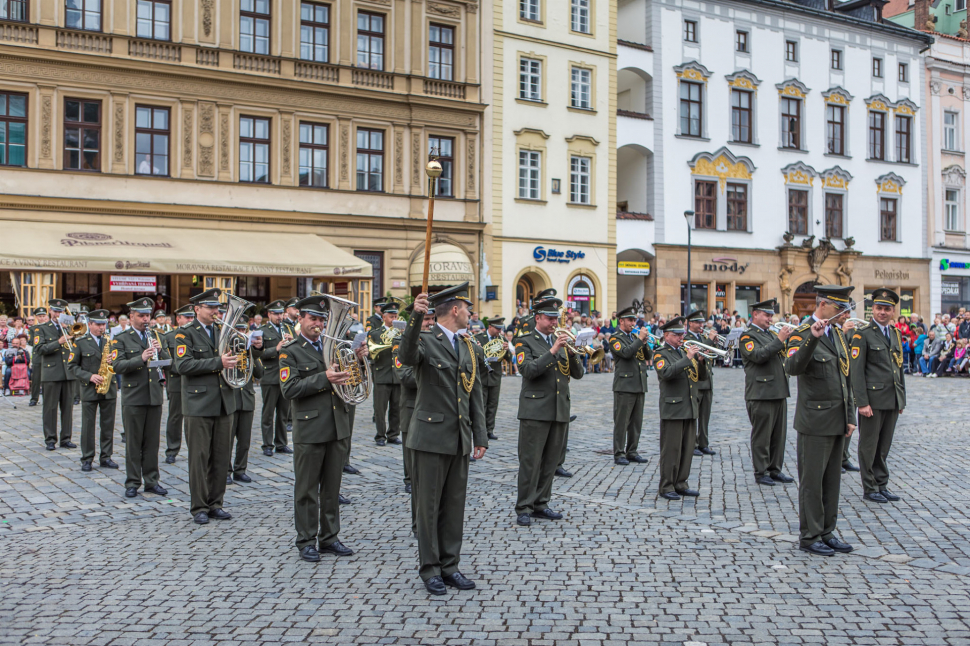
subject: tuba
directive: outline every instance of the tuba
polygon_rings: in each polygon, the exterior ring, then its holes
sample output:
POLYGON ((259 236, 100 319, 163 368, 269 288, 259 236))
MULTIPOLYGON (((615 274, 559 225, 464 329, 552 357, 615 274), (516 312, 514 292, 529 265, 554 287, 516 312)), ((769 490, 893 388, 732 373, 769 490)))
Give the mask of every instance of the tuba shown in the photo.
POLYGON ((347 404, 356 405, 365 401, 370 395, 372 380, 369 364, 359 359, 350 342, 344 338, 355 320, 349 314, 358 305, 352 301, 331 295, 322 295, 328 300, 329 312, 325 328, 322 332, 322 351, 324 362, 328 367, 336 363, 340 371, 349 373, 350 377, 342 384, 332 384, 333 391, 347 404))
POLYGON ((220 331, 218 351, 219 355, 231 354, 237 358, 236 366, 222 369, 222 375, 227 384, 231 387, 237 389, 244 387, 251 380, 253 369, 253 363, 249 346, 249 337, 235 329, 235 325, 241 316, 255 304, 232 294, 228 294, 228 309, 222 320, 222 330, 220 331))

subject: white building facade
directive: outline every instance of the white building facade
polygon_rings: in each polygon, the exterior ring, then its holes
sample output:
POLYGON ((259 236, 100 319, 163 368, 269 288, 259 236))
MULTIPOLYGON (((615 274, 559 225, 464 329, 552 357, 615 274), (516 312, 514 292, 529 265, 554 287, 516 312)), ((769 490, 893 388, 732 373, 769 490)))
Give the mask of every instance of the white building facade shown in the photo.
POLYGON ((649 128, 618 130, 618 203, 621 210, 617 240, 618 260, 652 262, 650 276, 620 276, 618 302, 636 299, 663 315, 683 311, 688 291, 688 222, 691 228, 690 307, 710 311, 717 307, 747 315, 753 302, 776 297, 785 312, 805 313, 814 306, 814 283, 853 284, 858 302, 875 287, 887 286, 902 291, 905 310, 930 302, 925 197, 923 79, 920 51, 932 40, 928 35, 876 21, 878 0, 844 3, 829 9, 823 1, 729 0, 690 2, 682 0, 620 0, 618 22, 618 103, 621 115, 642 113, 649 128))

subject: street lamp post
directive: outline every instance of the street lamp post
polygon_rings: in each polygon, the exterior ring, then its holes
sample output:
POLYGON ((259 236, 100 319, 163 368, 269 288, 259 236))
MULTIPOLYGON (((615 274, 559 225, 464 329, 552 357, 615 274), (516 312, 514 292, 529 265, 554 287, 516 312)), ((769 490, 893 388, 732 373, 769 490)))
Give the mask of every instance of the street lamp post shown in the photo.
POLYGON ((687 293, 682 314, 686 316, 690 310, 692 298, 691 267, 691 219, 696 213, 692 210, 685 210, 684 215, 688 228, 687 262, 688 260, 687 275, 687 293))

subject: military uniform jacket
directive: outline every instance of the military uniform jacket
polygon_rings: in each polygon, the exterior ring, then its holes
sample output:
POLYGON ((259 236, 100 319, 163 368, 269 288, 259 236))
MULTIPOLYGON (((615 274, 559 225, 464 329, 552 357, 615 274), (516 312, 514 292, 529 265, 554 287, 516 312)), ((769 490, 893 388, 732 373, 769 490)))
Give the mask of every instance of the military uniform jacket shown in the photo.
POLYGON ((654 367, 657 373, 660 389, 659 399, 660 418, 669 420, 684 419, 694 419, 698 417, 700 393, 699 383, 707 376, 707 364, 699 359, 690 360, 685 351, 664 345, 654 352, 654 367))
MULTIPOLYGON (((397 340, 391 348, 393 368, 401 386, 401 395, 405 406, 410 409, 414 409, 417 393, 417 383, 415 377, 413 367, 405 365, 400 361, 399 354, 400 342, 397 340)), ((401 430, 407 433, 407 428, 401 430)))
POLYGON ((610 352, 614 358, 615 363, 614 368, 613 391, 627 393, 645 393, 648 389, 648 375, 646 359, 650 350, 637 336, 620 331, 616 331, 610 338, 608 342, 610 352))
POLYGON ((890 323, 889 327, 890 341, 885 336, 874 320, 863 330, 853 330, 851 342, 850 380, 856 406, 860 407, 869 406, 878 410, 903 410, 906 404, 904 375, 902 366, 903 360, 901 336, 898 329, 890 323))
MULTIPOLYGON (((396 385, 400 383, 398 378, 392 369, 393 365, 392 350, 388 348, 377 355, 372 362, 372 373, 375 384, 396 385)), ((386 329, 381 324, 368 332, 368 337, 374 344, 381 344, 381 338, 386 329)), ((400 338, 396 338, 395 343, 399 342, 400 338)))
POLYGON ((299 322, 290 320, 287 316, 283 316, 281 320, 281 326, 285 332, 289 333, 292 336, 298 336, 296 332, 296 328, 299 322))
MULTIPOLYGON (((713 390, 714 382, 714 369, 715 358, 708 359, 698 355, 695 359, 699 362, 703 362, 707 368, 707 376, 699 380, 697 386, 699 390, 713 390)), ((717 348, 717 345, 703 334, 698 335, 688 331, 684 336, 684 340, 690 340, 695 341, 709 347, 717 348)))
MULTIPOLYGON (((116 335, 112 342, 112 364, 117 374, 121 375, 121 387, 123 394, 123 406, 160 406, 163 402, 163 392, 157 368, 148 368, 147 362, 142 360, 141 353, 150 346, 142 341, 140 336, 132 326, 125 331, 116 335)), ((158 359, 170 359, 169 351, 163 346, 158 353, 158 359)), ((152 332, 148 332, 150 339, 152 332)))
MULTIPOLYGON (((166 376, 166 387, 169 393, 176 392, 181 392, 181 378, 177 371, 174 362, 164 369, 166 376)), ((176 343, 175 336, 178 332, 180 328, 176 328, 161 336, 162 345, 167 348, 171 357, 175 357, 175 351, 176 343)))
POLYGON ((219 323, 214 323, 215 342, 211 340, 204 327, 197 319, 177 330, 175 335, 176 345, 174 364, 182 379, 182 406, 184 416, 215 417, 225 414, 232 414, 236 411, 235 397, 230 386, 222 378, 222 361, 218 351, 218 343, 222 327, 219 323))
POLYGON ((352 430, 352 407, 335 394, 326 374, 328 367, 324 361, 322 353, 317 351, 304 337, 300 336, 284 345, 279 353, 279 380, 283 396, 290 400, 293 425, 293 443, 323 443, 350 438, 352 430))
POLYGON ((279 385, 279 355, 282 350, 278 351, 276 347, 283 338, 281 332, 287 332, 286 328, 281 324, 279 332, 272 324, 267 322, 262 325, 259 329, 263 331, 263 349, 259 361, 261 363, 264 374, 260 381, 261 385, 279 385))
MULTIPOLYGON (((117 380, 109 376, 110 384, 108 392, 103 395, 97 394, 97 386, 89 381, 91 377, 99 372, 103 350, 97 339, 89 334, 86 334, 76 340, 76 346, 68 365, 72 376, 80 381, 80 400, 85 401, 115 400, 117 393, 117 380)), ((106 334, 102 338, 106 344, 110 344, 106 334)))
POLYGON ((756 401, 786 399, 790 396, 788 375, 785 371, 785 344, 775 334, 751 324, 739 338, 740 350, 745 376, 745 401, 756 401))
POLYGON ((428 332, 421 332, 422 315, 412 315, 400 343, 398 357, 403 365, 412 366, 417 388, 414 413, 411 418, 406 446, 413 450, 450 455, 469 455, 475 446, 488 447, 487 440, 481 371, 485 360, 482 349, 474 343, 469 344, 459 336, 457 352, 445 333, 437 324, 428 332), (474 376, 470 393, 464 386, 474 376))
POLYGON ((64 348, 57 340, 67 332, 64 328, 60 328, 51 321, 38 325, 34 337, 34 353, 42 356, 42 382, 68 381, 74 378, 68 371, 67 366, 70 360, 71 351, 64 348))
POLYGON ((253 372, 252 377, 243 388, 237 389, 233 389, 236 406, 236 412, 250 412, 255 411, 255 391, 254 384, 256 379, 261 379, 264 375, 264 370, 259 360, 255 360, 253 367, 253 372))
POLYGON ((534 329, 534 325, 535 319, 534 315, 529 315, 520 319, 519 319, 515 334, 516 337, 530 334, 534 329))
POLYGON ((570 415, 570 393, 569 386, 570 378, 581 379, 585 373, 582 363, 578 356, 569 354, 564 347, 554 355, 550 352, 551 348, 544 338, 536 331, 516 339, 514 351, 520 374, 523 379, 519 396, 518 419, 561 422, 568 422, 570 415))
POLYGON ((835 339, 835 344, 825 335, 816 338, 811 332, 809 323, 798 328, 788 339, 786 367, 789 374, 798 378, 798 391, 794 427, 800 433, 816 436, 844 435, 847 431, 846 424, 854 423, 855 417, 852 393, 848 378, 849 354, 842 331, 831 325, 835 339))
POLYGON ((365 322, 365 328, 366 332, 370 333, 374 329, 383 327, 383 319, 380 315, 375 313, 368 317, 365 322))
MULTIPOLYGON (((483 378, 483 386, 488 387, 500 386, 502 377, 500 361, 486 361, 487 368, 482 376, 483 378)), ((483 346, 491 340, 486 330, 474 336, 482 346, 483 346)), ((500 336, 495 338, 501 338, 505 339, 500 336)))

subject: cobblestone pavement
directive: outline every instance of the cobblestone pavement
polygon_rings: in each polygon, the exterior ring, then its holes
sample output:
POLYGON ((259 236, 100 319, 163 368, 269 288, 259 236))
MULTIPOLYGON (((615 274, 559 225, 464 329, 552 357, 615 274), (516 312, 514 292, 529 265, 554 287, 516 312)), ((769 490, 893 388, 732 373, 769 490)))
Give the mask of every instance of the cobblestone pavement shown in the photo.
MULTIPOLYGON (((416 574, 416 544, 410 535, 408 497, 403 491, 400 447, 375 447, 369 402, 358 411, 352 461, 363 474, 344 477, 344 491, 355 503, 342 508, 342 540, 357 551, 353 557, 302 563, 293 545, 291 459, 284 455, 262 456, 256 429, 250 467, 253 484, 229 486, 225 500, 235 519, 196 527, 189 517, 185 452, 174 465, 160 464, 169 497, 123 498, 124 470, 79 471, 79 450, 43 450, 39 407, 0 406, 0 644, 165 644, 314 642, 340 644, 802 644, 970 644, 970 516, 967 512, 970 457, 963 448, 968 428, 962 408, 970 381, 910 379, 909 408, 901 418, 891 458, 892 487, 904 500, 883 506, 863 502, 858 474, 844 475, 839 534, 857 548, 852 555, 821 559, 796 551, 797 486, 755 486, 751 472, 741 370, 718 370, 712 426, 713 457, 695 458, 691 481, 702 492, 700 499, 673 503, 657 499, 657 387, 652 375, 641 448, 648 464, 616 467, 611 459, 611 375, 591 375, 572 387, 575 414, 567 463, 575 477, 556 480, 553 503, 566 519, 521 528, 514 524, 518 377, 505 379, 497 433, 485 459, 471 467, 462 568, 479 589, 430 599, 416 574)), ((786 470, 794 474, 794 432, 790 431, 786 470)), ((123 464, 124 448, 116 433, 115 460, 123 464)))

